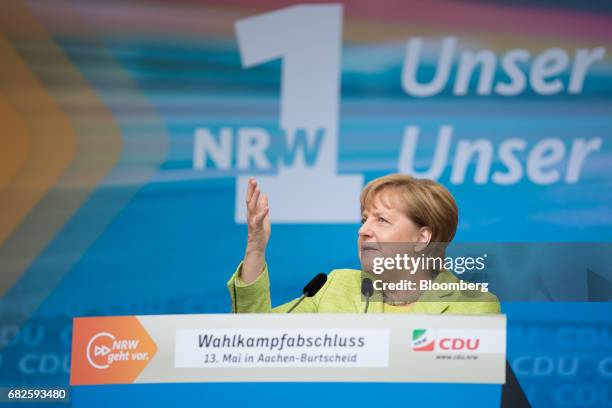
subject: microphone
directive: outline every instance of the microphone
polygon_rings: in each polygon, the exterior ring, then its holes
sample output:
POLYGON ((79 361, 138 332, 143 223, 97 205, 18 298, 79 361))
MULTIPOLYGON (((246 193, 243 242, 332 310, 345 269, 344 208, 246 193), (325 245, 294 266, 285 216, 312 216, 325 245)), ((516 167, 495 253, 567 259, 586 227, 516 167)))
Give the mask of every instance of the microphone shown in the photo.
POLYGON ((320 273, 314 277, 303 289, 303 295, 299 299, 286 313, 290 313, 307 297, 312 297, 323 287, 327 280, 327 275, 323 273, 320 273))
POLYGON ((366 314, 369 306, 369 301, 374 292, 374 288, 372 280, 368 278, 364 278, 362 281, 361 290, 362 295, 366 297, 366 303, 364 311, 366 314))

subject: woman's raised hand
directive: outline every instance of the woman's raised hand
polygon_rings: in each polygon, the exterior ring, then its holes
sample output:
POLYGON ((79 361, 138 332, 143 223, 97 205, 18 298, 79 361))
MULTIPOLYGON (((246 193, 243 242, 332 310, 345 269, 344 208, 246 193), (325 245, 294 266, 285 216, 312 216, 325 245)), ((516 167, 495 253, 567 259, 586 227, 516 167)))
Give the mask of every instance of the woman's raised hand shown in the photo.
POLYGON ((248 232, 247 243, 244 260, 240 277, 245 283, 249 283, 255 280, 262 272, 265 264, 265 252, 271 231, 271 227, 269 217, 269 210, 268 199, 266 195, 262 194, 257 182, 254 178, 249 178, 246 197, 247 217, 248 232))

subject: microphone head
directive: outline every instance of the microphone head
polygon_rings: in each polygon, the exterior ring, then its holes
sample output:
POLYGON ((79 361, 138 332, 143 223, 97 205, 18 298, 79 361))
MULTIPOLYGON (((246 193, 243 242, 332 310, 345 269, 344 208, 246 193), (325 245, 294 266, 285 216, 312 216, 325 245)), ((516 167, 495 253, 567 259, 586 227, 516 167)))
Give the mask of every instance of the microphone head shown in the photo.
POLYGON ((364 278, 362 281, 361 288, 361 292, 363 296, 368 297, 372 296, 374 292, 374 288, 372 280, 369 278, 364 278))
POLYGON ((309 297, 313 296, 323 287, 327 280, 327 275, 323 273, 319 273, 303 288, 303 292, 304 296, 309 297))

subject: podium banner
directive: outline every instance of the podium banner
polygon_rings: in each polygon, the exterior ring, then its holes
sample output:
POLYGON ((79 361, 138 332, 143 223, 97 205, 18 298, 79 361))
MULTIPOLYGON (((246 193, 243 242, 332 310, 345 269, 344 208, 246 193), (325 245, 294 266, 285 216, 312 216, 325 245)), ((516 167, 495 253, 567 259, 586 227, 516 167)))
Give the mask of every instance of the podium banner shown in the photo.
POLYGON ((323 382, 434 382, 457 383, 505 383, 506 317, 502 315, 465 316, 461 315, 441 315, 291 314, 212 314, 208 315, 158 315, 74 318, 70 385, 187 382, 323 382))

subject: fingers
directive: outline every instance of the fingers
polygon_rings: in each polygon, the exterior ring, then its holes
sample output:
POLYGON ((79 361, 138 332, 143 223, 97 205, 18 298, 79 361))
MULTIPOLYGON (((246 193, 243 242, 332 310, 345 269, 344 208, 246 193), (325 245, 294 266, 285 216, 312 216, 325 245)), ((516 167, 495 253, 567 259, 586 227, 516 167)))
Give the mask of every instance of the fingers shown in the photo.
POLYGON ((256 219, 258 223, 264 220, 267 215, 268 215, 269 211, 268 199, 267 195, 262 194, 260 197, 258 204, 257 211, 256 219))
POLYGON ((247 206, 247 218, 249 225, 255 226, 260 225, 269 213, 269 201, 267 195, 262 194, 255 178, 251 177, 248 182, 246 202, 247 206))
MULTIPOLYGON (((254 208, 248 216, 248 220, 249 226, 258 230, 264 227, 264 222, 269 213, 268 200, 267 195, 260 194, 254 208)), ((251 201, 255 201, 256 197, 256 193, 254 193, 251 201)))
POLYGON ((261 202, 259 206, 260 209, 264 209, 269 207, 269 205, 268 196, 264 194, 265 195, 262 195, 260 200, 261 202))
POLYGON ((259 224, 262 223, 265 218, 269 213, 269 207, 266 206, 266 207, 261 210, 254 218, 254 222, 255 224, 259 224))
POLYGON ((250 177, 248 181, 246 197, 247 206, 252 196, 254 191, 257 186, 257 183, 254 177, 250 177))
POLYGON ((249 215, 253 215, 256 214, 257 206, 258 208, 258 203, 260 196, 260 192, 259 187, 255 187, 254 191, 250 199, 247 204, 247 208, 248 212, 249 215))

